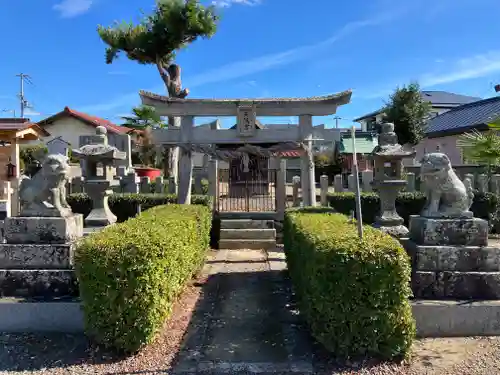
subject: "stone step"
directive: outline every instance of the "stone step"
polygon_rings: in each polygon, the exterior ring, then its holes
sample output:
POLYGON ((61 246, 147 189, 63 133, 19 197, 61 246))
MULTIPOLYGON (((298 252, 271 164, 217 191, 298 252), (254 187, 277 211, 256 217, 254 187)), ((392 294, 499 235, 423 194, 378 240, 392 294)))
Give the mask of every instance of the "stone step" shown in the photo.
POLYGON ((75 244, 0 244, 0 269, 68 269, 72 267, 75 244))
POLYGON ((264 240, 269 239, 276 239, 276 233, 275 229, 220 229, 220 239, 238 239, 242 240, 251 239, 255 239, 259 240, 260 239, 264 240))
POLYGON ((0 269, 0 296, 5 297, 47 297, 78 296, 78 288, 75 274, 73 270, 62 269, 46 270, 48 269, 40 270, 12 269, 9 270, 0 269))
POLYGON ((276 247, 276 241, 273 239, 259 240, 249 239, 245 240, 237 239, 220 239, 219 242, 219 249, 262 249, 266 250, 271 249, 276 247))
POLYGON ((221 229, 265 229, 274 227, 274 220, 264 220, 242 219, 222 219, 220 224, 221 229))
POLYGON ((412 289, 415 298, 430 299, 494 300, 500 299, 500 272, 465 272, 443 271, 436 272, 430 271, 416 271, 412 276, 412 289))

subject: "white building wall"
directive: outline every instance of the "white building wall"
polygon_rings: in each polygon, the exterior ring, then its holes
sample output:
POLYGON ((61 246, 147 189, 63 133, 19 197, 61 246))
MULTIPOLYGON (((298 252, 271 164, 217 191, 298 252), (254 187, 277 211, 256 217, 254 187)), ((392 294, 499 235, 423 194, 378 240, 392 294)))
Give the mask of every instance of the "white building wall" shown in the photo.
POLYGON ((57 120, 50 124, 45 125, 44 128, 46 130, 50 133, 50 136, 43 139, 43 141, 33 141, 32 143, 38 144, 41 143, 47 143, 54 138, 60 137, 67 142, 71 144, 71 148, 79 148, 79 137, 83 135, 95 135, 96 129, 94 126, 89 125, 84 122, 74 118, 68 117, 57 120))

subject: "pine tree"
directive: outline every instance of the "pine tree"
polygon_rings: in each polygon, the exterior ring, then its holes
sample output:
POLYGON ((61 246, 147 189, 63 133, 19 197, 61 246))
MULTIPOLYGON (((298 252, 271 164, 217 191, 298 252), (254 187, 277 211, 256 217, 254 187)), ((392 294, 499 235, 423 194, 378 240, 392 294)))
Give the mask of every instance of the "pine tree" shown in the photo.
MULTIPOLYGON (((169 96, 176 98, 184 98, 189 94, 189 90, 181 86, 181 68, 174 63, 176 52, 200 38, 210 38, 216 33, 218 17, 213 6, 207 7, 200 4, 198 0, 157 0, 155 8, 151 14, 145 15, 138 24, 122 22, 109 27, 98 26, 98 34, 107 45, 106 52, 106 63, 111 64, 123 52, 127 58, 140 64, 147 64, 155 66, 169 96)), ((170 154, 166 174, 171 173, 177 179, 178 148, 174 148, 170 154)), ((179 118, 169 118, 169 126, 180 126, 179 118)))

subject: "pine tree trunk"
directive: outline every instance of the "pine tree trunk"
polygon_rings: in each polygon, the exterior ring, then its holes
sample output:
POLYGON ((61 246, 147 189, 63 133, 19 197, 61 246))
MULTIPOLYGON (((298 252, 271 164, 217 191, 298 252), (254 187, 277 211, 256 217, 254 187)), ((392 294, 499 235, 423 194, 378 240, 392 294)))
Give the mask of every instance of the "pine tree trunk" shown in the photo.
MULTIPOLYGON (((157 59, 156 66, 161 77, 165 84, 168 96, 174 98, 184 98, 188 95, 189 91, 188 89, 182 89, 181 80, 181 71, 179 66, 173 63, 169 65, 161 61, 161 59, 157 59)), ((165 152, 164 169, 168 168, 168 173, 164 173, 167 175, 174 178, 177 194, 178 178, 179 147, 171 147, 166 154, 165 152)), ((169 117, 168 122, 169 128, 174 127, 180 128, 181 124, 181 117, 169 117)))

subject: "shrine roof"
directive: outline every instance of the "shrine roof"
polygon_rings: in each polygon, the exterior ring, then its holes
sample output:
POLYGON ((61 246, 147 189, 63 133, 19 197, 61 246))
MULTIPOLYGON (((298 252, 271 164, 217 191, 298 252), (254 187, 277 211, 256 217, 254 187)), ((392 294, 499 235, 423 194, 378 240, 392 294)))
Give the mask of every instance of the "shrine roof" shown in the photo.
POLYGON ((235 116, 237 107, 241 105, 251 105, 255 106, 258 116, 268 115, 272 116, 291 115, 326 115, 335 114, 338 106, 348 104, 351 98, 352 92, 350 89, 342 92, 330 95, 296 98, 257 98, 213 99, 184 99, 174 98, 145 91, 140 91, 139 94, 144 105, 159 106, 157 109, 161 115, 175 115, 180 116, 184 115, 201 116, 235 116))
POLYGON ((50 136, 50 133, 40 127, 36 124, 29 121, 29 119, 23 118, 0 118, 0 138, 22 138, 28 140, 35 140, 41 137, 45 137, 50 136))
MULTIPOLYGON (((356 132, 355 136, 356 152, 358 154, 370 154, 378 144, 378 140, 377 135, 369 132, 356 132)), ((345 154, 351 154, 353 153, 351 132, 346 132, 341 134, 341 140, 338 145, 340 153, 345 154)))

